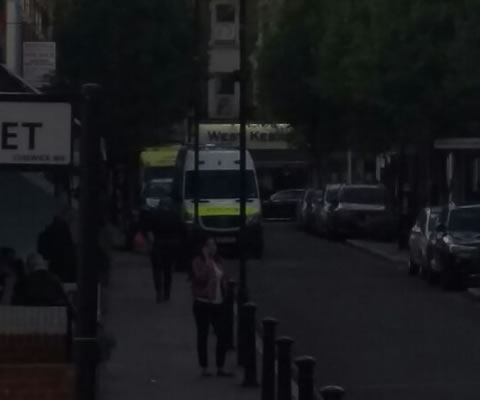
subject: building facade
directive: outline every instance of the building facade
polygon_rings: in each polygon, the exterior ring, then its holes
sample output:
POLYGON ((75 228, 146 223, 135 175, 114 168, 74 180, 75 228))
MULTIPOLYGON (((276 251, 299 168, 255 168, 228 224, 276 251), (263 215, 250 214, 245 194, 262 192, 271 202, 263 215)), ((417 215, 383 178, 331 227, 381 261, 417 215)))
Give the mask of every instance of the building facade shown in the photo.
MULTIPOLYGON (((208 67, 207 77, 204 81, 200 130, 200 142, 238 147, 239 141, 240 86, 235 76, 240 67, 240 8, 239 0, 200 0, 200 12, 203 43, 203 49, 207 53, 208 67)), ((264 3, 246 0, 246 33, 248 61, 247 108, 247 146, 255 162, 260 186, 263 198, 278 190, 307 186, 308 155, 298 149, 291 138, 294 133, 289 126, 280 121, 272 121, 262 114, 257 101, 257 86, 256 82, 257 54, 261 37, 267 16, 261 14, 264 3)), ((270 11, 268 6, 263 12, 270 11)))

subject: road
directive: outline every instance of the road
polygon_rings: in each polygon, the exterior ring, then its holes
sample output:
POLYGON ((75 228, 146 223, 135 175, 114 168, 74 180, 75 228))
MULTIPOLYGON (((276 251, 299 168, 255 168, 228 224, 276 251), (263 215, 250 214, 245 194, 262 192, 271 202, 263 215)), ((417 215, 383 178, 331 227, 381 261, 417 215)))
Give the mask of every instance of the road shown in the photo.
POLYGON ((10 246, 15 248, 19 254, 23 256, 35 249, 37 235, 51 220, 54 214, 60 210, 61 203, 50 194, 27 179, 21 173, 7 172, 0 172, 0 246, 10 246))
POLYGON ((480 308, 462 293, 444 293, 440 289, 430 287, 418 279, 408 277, 404 268, 364 253, 345 244, 327 241, 296 231, 293 225, 282 223, 269 223, 266 232, 267 251, 264 261, 250 261, 249 266, 249 283, 251 299, 258 304, 259 318, 273 316, 279 319, 279 334, 292 336, 295 340, 294 355, 312 355, 317 359, 316 385, 337 384, 346 388, 350 400, 463 400, 480 398, 480 308))

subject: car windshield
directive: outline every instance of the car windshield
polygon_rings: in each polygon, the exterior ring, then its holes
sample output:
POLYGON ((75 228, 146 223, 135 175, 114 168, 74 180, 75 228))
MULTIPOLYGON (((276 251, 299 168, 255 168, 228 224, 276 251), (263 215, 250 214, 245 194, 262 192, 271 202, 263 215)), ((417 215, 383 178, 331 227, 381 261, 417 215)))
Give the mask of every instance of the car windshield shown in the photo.
POLYGON ((288 200, 286 201, 295 200, 301 200, 306 192, 303 190, 289 190, 287 191, 282 191, 277 193, 272 196, 272 200, 288 200))
MULTIPOLYGON (((240 186, 240 172, 237 170, 199 170, 199 199, 226 199, 239 198, 240 186)), ((258 198, 256 182, 254 172, 250 170, 247 173, 247 198, 258 198)), ((186 199, 194 199, 194 171, 189 171, 186 173, 185 188, 185 195, 186 199)))
POLYGON ((327 188, 326 193, 326 201, 330 203, 336 201, 338 197, 338 188, 327 188))
POLYGON ((384 189, 380 188, 362 188, 364 187, 352 188, 346 187, 341 191, 340 196, 340 201, 346 203, 369 204, 385 204, 386 195, 384 189))
POLYGON ((171 195, 173 181, 169 180, 164 181, 160 181, 150 182, 147 186, 144 192, 144 197, 149 198, 160 198, 167 197, 171 195))
POLYGON ((465 208, 455 209, 451 211, 449 220, 448 225, 448 230, 455 232, 480 232, 480 207, 473 208, 465 208))

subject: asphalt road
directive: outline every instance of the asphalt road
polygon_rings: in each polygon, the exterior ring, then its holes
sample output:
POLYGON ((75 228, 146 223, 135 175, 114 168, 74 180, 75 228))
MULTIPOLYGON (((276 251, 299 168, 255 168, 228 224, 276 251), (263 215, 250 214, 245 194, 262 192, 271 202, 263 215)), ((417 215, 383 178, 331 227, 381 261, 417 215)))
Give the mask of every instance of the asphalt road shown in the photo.
POLYGON ((257 303, 259 319, 270 315, 279 319, 279 334, 292 336, 295 340, 294 355, 312 355, 317 359, 316 385, 337 384, 346 388, 349 400, 463 400, 480 398, 480 307, 471 301, 463 293, 444 293, 440 289, 430 287, 418 279, 407 276, 405 269, 340 243, 331 242, 296 231, 293 225, 282 223, 268 223, 266 235, 267 250, 264 262, 250 261, 249 266, 249 283, 251 299, 257 303))

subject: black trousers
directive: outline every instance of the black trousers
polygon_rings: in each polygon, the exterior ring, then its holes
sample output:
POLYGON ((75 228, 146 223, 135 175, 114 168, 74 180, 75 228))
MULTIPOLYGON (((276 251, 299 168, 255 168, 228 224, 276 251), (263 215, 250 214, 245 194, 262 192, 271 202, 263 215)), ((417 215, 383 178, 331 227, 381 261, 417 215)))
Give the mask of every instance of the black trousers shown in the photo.
POLYGON ((170 299, 173 271, 177 256, 177 244, 168 243, 154 243, 151 255, 151 259, 154 287, 157 298, 163 298, 167 300, 170 299))
POLYGON ((194 316, 197 330, 197 347, 198 359, 200 367, 204 368, 208 367, 208 338, 210 326, 212 326, 217 339, 216 348, 216 364, 217 368, 222 368, 224 367, 227 350, 226 335, 226 307, 222 304, 213 304, 199 301, 195 301, 193 307, 194 316))

